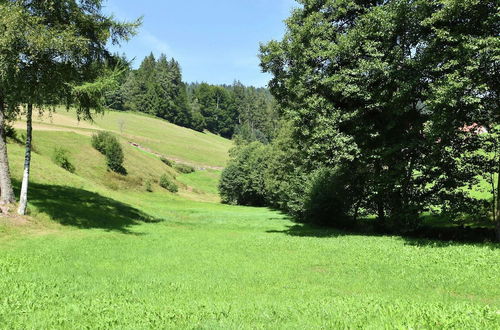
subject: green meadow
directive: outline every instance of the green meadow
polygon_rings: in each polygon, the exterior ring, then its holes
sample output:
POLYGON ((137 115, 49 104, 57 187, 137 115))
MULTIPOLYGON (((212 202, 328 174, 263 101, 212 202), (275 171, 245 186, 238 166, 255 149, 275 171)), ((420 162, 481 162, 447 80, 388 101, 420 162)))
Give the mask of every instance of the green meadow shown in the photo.
MULTIPOLYGON (((131 113, 110 112, 92 124, 75 122, 71 113, 60 112, 51 121, 38 119, 35 127, 29 218, 0 219, 0 328, 11 329, 94 328, 138 329, 149 328, 389 328, 500 329, 500 245, 493 243, 476 244, 412 239, 395 236, 360 235, 297 224, 286 216, 273 210, 219 204, 216 185, 221 171, 211 168, 224 166, 231 142, 211 134, 184 129, 153 118, 131 113), (111 130, 119 135, 125 154, 126 177, 108 172, 102 155, 90 146, 90 134, 101 129, 111 130), (155 155, 127 144, 131 140, 166 156, 197 166, 198 171, 182 175, 163 163, 155 155), (52 154, 56 147, 66 147, 76 172, 70 173, 54 164, 52 154), (160 174, 170 175, 180 187, 179 194, 169 193, 157 184, 160 174), (146 180, 152 181, 152 192, 145 191, 146 180), (119 121, 126 122, 120 130, 119 121)), ((11 140, 9 153, 15 186, 19 188, 22 171, 23 146, 11 140)))

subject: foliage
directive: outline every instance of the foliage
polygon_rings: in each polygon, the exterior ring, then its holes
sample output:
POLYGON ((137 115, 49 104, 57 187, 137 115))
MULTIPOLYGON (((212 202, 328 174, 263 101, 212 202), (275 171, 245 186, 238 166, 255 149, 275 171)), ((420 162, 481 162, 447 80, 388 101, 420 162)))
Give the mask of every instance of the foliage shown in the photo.
POLYGON ((170 121, 175 124, 193 128, 199 126, 199 118, 192 119, 193 113, 189 105, 186 88, 182 80, 181 71, 179 63, 173 59, 169 60, 163 53, 157 60, 152 53, 144 59, 139 68, 128 72, 127 78, 123 81, 119 91, 121 95, 110 95, 108 102, 108 106, 113 106, 114 99, 120 99, 124 102, 114 109, 133 110, 148 113, 170 121))
POLYGON ((7 123, 4 123, 4 127, 3 132, 6 138, 10 138, 16 141, 20 141, 17 135, 17 133, 13 126, 7 123))
POLYGON ((273 207, 288 213, 297 218, 303 218, 304 203, 310 178, 309 173, 306 169, 303 154, 303 149, 299 144, 294 141, 293 130, 289 122, 283 122, 277 134, 276 138, 269 147, 269 151, 266 159, 264 160, 266 164, 263 175, 268 204, 273 207))
POLYGON ((164 157, 161 157, 160 160, 166 165, 170 167, 172 167, 174 164, 174 162, 164 157))
POLYGON ((117 139, 109 139, 105 150, 105 154, 108 168, 112 171, 123 174, 127 174, 123 166, 124 156, 122 148, 120 144, 117 139))
POLYGON ((160 186, 165 189, 173 193, 179 192, 178 191, 178 187, 172 179, 167 175, 163 174, 160 178, 159 183, 160 186))
POLYGON ((74 0, 67 0, 56 5, 51 2, 15 1, 3 1, 0 5, 2 10, 9 10, 9 17, 2 14, 2 26, 7 28, 2 38, 5 43, 2 48, 1 62, 10 65, 2 70, 9 82, 1 85, 5 90, 0 94, 5 94, 11 108, 21 104, 35 104, 41 109, 63 103, 76 106, 79 116, 86 119, 92 118, 92 110, 101 111, 105 92, 116 86, 116 76, 119 71, 116 59, 106 49, 108 42, 118 45, 121 40, 128 40, 140 24, 140 20, 133 22, 118 22, 113 17, 102 12, 102 1, 98 0, 84 3, 74 0), (14 30, 10 29, 13 18, 16 24, 14 30), (67 8, 63 15, 60 11, 61 7, 67 8))
POLYGON ((278 118, 276 105, 268 90, 264 88, 247 87, 237 81, 230 86, 223 85, 221 86, 211 85, 206 83, 196 84, 191 84, 187 86, 193 111, 199 112, 203 120, 206 129, 210 131, 221 135, 225 137, 232 137, 236 135, 248 142, 257 141, 266 142, 272 139, 278 118))
POLYGON ((359 185, 352 185, 352 169, 346 168, 335 168, 333 169, 323 168, 316 171, 312 177, 310 186, 305 196, 303 216, 305 221, 325 226, 340 228, 346 228, 353 227, 359 213, 361 204, 363 197, 362 193, 355 190, 359 188, 359 185))
POLYGON ((152 184, 152 180, 151 179, 147 179, 145 182, 145 190, 148 192, 152 192, 153 190, 152 184))
POLYGON ((265 205, 266 200, 266 196, 264 180, 262 174, 265 169, 267 154, 267 148, 259 142, 253 142, 246 146, 235 148, 232 152, 233 157, 226 168, 222 172, 219 185, 219 191, 223 202, 233 204, 257 206, 265 205))
POLYGON ((169 121, 173 123, 199 131, 207 130, 225 137, 232 137, 235 133, 244 135, 247 140, 270 140, 273 136, 277 115, 275 102, 267 89, 261 88, 247 87, 238 82, 230 86, 225 85, 219 86, 202 83, 195 83, 187 85, 183 82, 180 65, 175 59, 169 59, 163 54, 157 59, 151 54, 142 61, 138 70, 128 70, 126 79, 120 81, 120 88, 113 92, 107 94, 107 105, 118 110, 132 110, 151 114, 169 121))
POLYGON ((108 141, 112 139, 113 137, 112 133, 111 133, 107 131, 100 131, 96 134, 93 134, 91 138, 91 143, 94 148, 102 154, 105 154, 106 147, 108 143, 108 141))
POLYGON ((93 135, 91 141, 92 146, 101 153, 105 155, 108 168, 113 171, 118 173, 125 174, 126 172, 123 166, 124 156, 122 148, 116 136, 109 132, 105 131, 99 131, 98 133, 93 135))
POLYGON ((54 163, 61 167, 69 172, 73 173, 75 170, 75 168, 71 161, 69 157, 69 152, 67 149, 60 147, 56 147, 54 150, 53 155, 53 159, 54 163))
MULTIPOLYGON (((312 0, 302 2, 287 21, 287 31, 282 41, 272 41, 261 47, 262 68, 273 75, 270 88, 284 117, 291 125, 291 141, 282 147, 284 153, 299 147, 302 175, 309 179, 318 168, 353 168, 351 184, 364 200, 364 209, 371 214, 376 214, 381 225, 398 230, 413 229, 419 225, 420 215, 431 210, 460 212, 478 204, 465 187, 476 186, 482 173, 481 167, 488 163, 483 150, 486 146, 480 135, 467 127, 484 127, 490 130, 498 124, 498 71, 493 63, 498 62, 498 11, 494 1, 480 1, 440 0, 435 3, 427 1, 365 1, 312 0)), ((269 179, 277 187, 289 185, 288 175, 269 179)), ((303 208, 296 195, 289 193, 287 197, 300 213, 303 208)), ((270 197, 271 203, 283 204, 279 196, 270 197)), ((298 186, 283 189, 288 192, 301 191, 298 186)), ((304 184, 299 181, 291 186, 304 184)))
POLYGON ((187 174, 195 172, 195 168, 192 166, 185 164, 179 163, 177 163, 173 165, 173 167, 177 172, 187 174))

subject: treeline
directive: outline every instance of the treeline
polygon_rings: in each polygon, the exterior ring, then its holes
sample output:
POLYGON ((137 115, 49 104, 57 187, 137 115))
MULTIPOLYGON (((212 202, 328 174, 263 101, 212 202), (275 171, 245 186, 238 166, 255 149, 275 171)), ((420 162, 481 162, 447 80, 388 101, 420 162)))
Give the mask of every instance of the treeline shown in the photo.
POLYGON ((393 232, 413 230, 421 225, 425 215, 436 214, 452 223, 463 221, 496 223, 496 234, 500 240, 500 178, 499 98, 500 74, 500 27, 498 23, 498 3, 491 1, 440 0, 436 1, 360 1, 315 0, 302 3, 287 21, 287 32, 283 40, 270 42, 261 48, 262 68, 273 75, 269 86, 279 105, 282 121, 278 136, 270 145, 265 146, 257 142, 233 149, 231 161, 221 176, 220 191, 224 202, 251 205, 269 205, 286 211, 301 221, 337 227, 355 227, 359 219, 375 218, 374 224, 381 229, 393 232))
POLYGON ((187 85, 183 82, 179 63, 173 59, 168 59, 163 53, 157 60, 152 53, 142 61, 138 70, 128 70, 122 77, 119 88, 108 93, 106 100, 108 107, 118 110, 128 110, 148 113, 167 120, 175 124, 201 131, 206 130, 229 138, 236 134, 262 141, 268 141, 275 130, 276 120, 275 102, 269 91, 264 88, 247 87, 239 82, 235 82, 231 85, 212 85, 205 83, 194 83, 187 85))

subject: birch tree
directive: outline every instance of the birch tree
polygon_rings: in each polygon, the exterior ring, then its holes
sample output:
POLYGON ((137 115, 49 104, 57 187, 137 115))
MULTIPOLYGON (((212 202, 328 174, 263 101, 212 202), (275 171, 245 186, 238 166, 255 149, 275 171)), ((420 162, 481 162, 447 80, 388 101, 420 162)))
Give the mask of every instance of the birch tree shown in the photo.
POLYGON ((29 29, 30 23, 22 9, 9 2, 2 1, 0 4, 0 204, 9 204, 14 202, 15 200, 11 179, 7 149, 7 144, 5 130, 7 120, 17 108, 16 98, 17 90, 15 86, 13 77, 17 74, 17 61, 21 52, 22 45, 21 41, 24 37, 27 41, 33 37, 29 29))
MULTIPOLYGON (((31 158, 32 124, 31 120, 34 107, 42 111, 61 103, 68 107, 76 106, 78 119, 92 119, 92 112, 102 112, 105 92, 116 85, 117 72, 109 69, 116 61, 107 49, 108 42, 115 44, 133 35, 140 22, 126 23, 117 22, 113 17, 102 13, 102 1, 67 0, 63 1, 7 1, 2 6, 14 8, 31 23, 23 27, 22 32, 15 40, 18 47, 14 53, 15 67, 9 77, 16 93, 10 97, 11 107, 26 103, 27 135, 23 179, 18 214, 26 214, 30 162, 31 158)), ((0 177, 10 175, 4 170, 0 177)), ((0 154, 2 149, 0 143, 0 154)))

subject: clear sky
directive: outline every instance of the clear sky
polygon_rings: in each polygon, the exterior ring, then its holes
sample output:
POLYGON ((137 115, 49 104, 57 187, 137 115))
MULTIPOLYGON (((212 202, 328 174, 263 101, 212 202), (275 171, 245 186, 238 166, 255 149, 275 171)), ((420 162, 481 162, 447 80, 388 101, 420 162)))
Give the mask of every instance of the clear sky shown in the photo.
POLYGON ((266 86, 270 76, 261 72, 257 56, 260 42, 266 42, 272 39, 281 39, 284 32, 284 19, 288 17, 291 9, 297 5, 294 0, 108 0, 104 3, 106 12, 113 13, 118 20, 131 20, 143 15, 143 23, 138 35, 120 48, 111 48, 115 51, 126 54, 129 59, 136 58, 132 66, 137 67, 145 56, 152 52, 156 56, 163 52, 169 57, 174 57, 181 65, 183 72, 183 80, 187 82, 203 81, 215 84, 230 84, 236 79, 247 85, 266 86))

